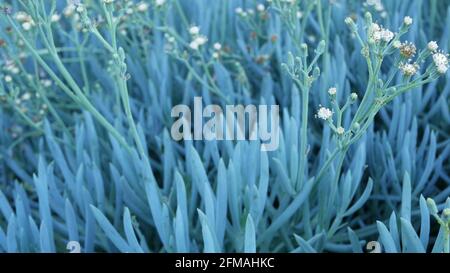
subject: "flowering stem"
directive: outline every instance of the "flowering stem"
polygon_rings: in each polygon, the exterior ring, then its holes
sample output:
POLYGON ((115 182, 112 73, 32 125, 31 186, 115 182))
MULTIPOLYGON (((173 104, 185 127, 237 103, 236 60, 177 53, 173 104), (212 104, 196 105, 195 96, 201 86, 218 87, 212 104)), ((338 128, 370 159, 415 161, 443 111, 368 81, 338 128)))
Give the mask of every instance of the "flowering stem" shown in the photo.
POLYGON ((304 90, 301 90, 302 96, 302 121, 300 136, 300 163, 298 177, 295 187, 297 191, 300 189, 303 184, 303 182, 306 178, 307 152, 307 146, 308 142, 307 137, 308 113, 309 103, 309 88, 304 88, 304 90))
POLYGON ((444 253, 450 253, 450 231, 448 227, 444 229, 444 253))
POLYGON ((121 134, 105 119, 103 115, 99 113, 97 109, 93 106, 85 96, 63 65, 57 54, 51 54, 58 68, 65 79, 71 87, 70 88, 65 84, 61 80, 40 56, 35 49, 26 38, 11 18, 10 16, 7 16, 7 19, 24 43, 36 60, 56 83, 69 97, 82 106, 93 115, 96 120, 112 134, 119 142, 124 147, 129 151, 132 151, 127 142, 121 134), (71 91, 73 90, 75 94, 71 91))

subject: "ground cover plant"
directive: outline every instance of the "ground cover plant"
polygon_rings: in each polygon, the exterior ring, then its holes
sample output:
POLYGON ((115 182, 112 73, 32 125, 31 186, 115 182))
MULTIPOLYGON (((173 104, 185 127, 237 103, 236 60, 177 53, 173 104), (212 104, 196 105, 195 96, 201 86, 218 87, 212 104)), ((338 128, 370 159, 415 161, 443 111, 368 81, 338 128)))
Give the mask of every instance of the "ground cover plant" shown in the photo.
MULTIPOLYGON (((450 252, 450 90, 448 49, 450 45, 450 0, 365 0, 216 0, 0 0, 0 252, 382 252, 450 252), (194 140, 173 138, 174 107, 181 104, 192 107, 197 97, 206 105, 279 105, 279 127, 271 120, 270 125, 279 135, 276 149, 264 151, 261 140, 194 140)), ((252 135, 248 127, 242 134, 252 135)))

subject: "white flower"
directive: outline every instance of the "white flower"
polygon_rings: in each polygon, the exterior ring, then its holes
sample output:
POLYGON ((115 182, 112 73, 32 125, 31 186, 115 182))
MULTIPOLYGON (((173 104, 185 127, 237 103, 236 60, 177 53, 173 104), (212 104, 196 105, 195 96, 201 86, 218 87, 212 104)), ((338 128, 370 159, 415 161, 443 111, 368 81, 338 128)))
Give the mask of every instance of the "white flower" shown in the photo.
POLYGON ((194 50, 198 50, 199 49, 199 45, 195 40, 193 41, 189 44, 189 47, 194 50))
POLYGON ((24 22, 22 25, 23 29, 27 31, 31 29, 32 25, 30 22, 24 22))
POLYGON ((147 11, 149 7, 147 3, 143 2, 140 2, 137 6, 138 13, 139 12, 145 12, 147 11))
POLYGON ((198 36, 194 41, 200 46, 205 44, 208 40, 205 36, 198 36))
POLYGON ((191 28, 190 26, 189 32, 190 34, 194 36, 194 35, 198 35, 200 31, 200 28, 197 26, 192 26, 191 28))
POLYGON ((220 51, 222 49, 222 45, 219 43, 215 43, 214 45, 214 49, 218 51, 220 51))
POLYGON ((436 66, 442 66, 440 65, 448 66, 448 61, 447 56, 442 53, 435 53, 433 56, 433 60, 436 66))
POLYGON ((376 43, 377 42, 380 41, 382 37, 382 35, 380 31, 377 31, 373 33, 372 37, 376 43))
POLYGON ((60 20, 61 16, 58 14, 56 13, 52 15, 51 18, 51 22, 58 22, 60 20))
POLYGON ((14 67, 11 69, 11 73, 14 74, 18 74, 20 71, 18 67, 14 67))
POLYGON ((208 40, 205 36, 197 36, 189 45, 189 47, 194 50, 198 50, 200 46, 204 45, 208 40))
POLYGON ((328 93, 328 94, 332 96, 336 95, 337 91, 337 88, 335 87, 331 87, 333 88, 329 88, 328 93))
POLYGON ((448 70, 448 66, 441 65, 437 67, 437 71, 441 74, 445 74, 447 71, 448 70))
POLYGON ((390 30, 384 29, 381 31, 381 35, 382 39, 386 42, 390 42, 394 37, 394 35, 390 30))
POLYGON ((336 130, 337 134, 339 135, 343 135, 345 133, 345 129, 342 127, 338 127, 336 130))
POLYGON ((155 3, 155 4, 157 7, 161 6, 165 4, 166 0, 156 0, 155 3))
POLYGON ((371 31, 375 32, 380 31, 381 31, 381 27, 377 24, 376 23, 372 23, 371 26, 371 31))
POLYGON ((22 95, 22 100, 24 100, 25 101, 30 99, 31 98, 31 94, 27 92, 28 93, 26 93, 22 95))
POLYGON ((41 83, 42 83, 44 87, 48 87, 52 86, 52 81, 48 79, 44 79, 46 80, 42 80, 41 83))
POLYGON ((447 57, 447 56, 442 53, 437 53, 433 54, 433 60, 438 72, 442 74, 446 73, 448 69, 449 65, 449 61, 447 57))
POLYGON ((111 4, 115 1, 113 0, 104 0, 102 1, 106 4, 111 4))
POLYGON ((84 6, 80 4, 81 5, 77 5, 76 10, 78 13, 83 13, 85 10, 84 6))
POLYGON ((235 10, 236 14, 240 15, 241 14, 244 12, 242 8, 241 7, 237 7, 235 10))
POLYGON ((353 101, 357 100, 358 98, 358 97, 357 93, 353 93, 355 92, 351 93, 351 95, 350 96, 353 101))
POLYGON ((215 59, 219 59, 220 56, 219 53, 215 52, 212 54, 212 57, 215 59))
POLYGON ((434 52, 438 50, 438 45, 436 41, 430 41, 427 46, 430 51, 434 52))
POLYGON ((29 20, 29 15, 26 13, 22 11, 18 11, 20 12, 17 12, 15 16, 16 20, 21 22, 29 20))
POLYGON ((73 15, 74 12, 76 8, 75 5, 71 4, 69 5, 64 9, 63 14, 67 17, 71 17, 69 16, 73 15))
POLYGON ((411 17, 407 16, 405 17, 404 18, 404 24, 408 26, 409 26, 413 23, 413 19, 411 17))
POLYGON ((166 37, 167 41, 170 43, 174 43, 175 41, 175 37, 169 35, 169 36, 166 37))
POLYGON ((333 113, 332 112, 331 110, 325 107, 320 107, 317 113, 317 117, 324 120, 327 120, 331 118, 333 113))
POLYGON ((401 72, 406 76, 412 76, 416 74, 419 68, 417 64, 404 63, 406 64, 401 64, 399 68, 400 68, 401 72))
POLYGON ((265 11, 265 6, 262 4, 258 4, 257 7, 256 7, 259 12, 261 12, 265 11))
POLYGON ((369 37, 373 39, 376 42, 378 42, 382 40, 385 42, 390 42, 394 37, 394 33, 389 30, 390 29, 385 29, 381 27, 377 24, 376 23, 372 23, 369 29, 369 37))
POLYGON ((402 44, 400 41, 396 40, 395 42, 394 40, 393 47, 398 49, 399 48, 403 45, 402 44))
POLYGON ((12 81, 12 77, 8 75, 7 74, 4 78, 4 79, 6 83, 10 83, 12 81))

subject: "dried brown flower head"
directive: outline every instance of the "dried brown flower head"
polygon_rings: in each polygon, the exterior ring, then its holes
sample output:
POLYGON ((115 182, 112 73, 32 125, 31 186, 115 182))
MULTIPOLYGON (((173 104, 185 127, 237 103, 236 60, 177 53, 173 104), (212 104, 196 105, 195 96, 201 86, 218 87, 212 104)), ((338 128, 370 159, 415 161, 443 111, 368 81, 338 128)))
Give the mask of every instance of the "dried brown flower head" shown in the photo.
POLYGON ((416 47, 413 43, 409 42, 404 42, 406 43, 402 43, 399 49, 401 55, 407 58, 409 58, 413 57, 416 53, 416 47))

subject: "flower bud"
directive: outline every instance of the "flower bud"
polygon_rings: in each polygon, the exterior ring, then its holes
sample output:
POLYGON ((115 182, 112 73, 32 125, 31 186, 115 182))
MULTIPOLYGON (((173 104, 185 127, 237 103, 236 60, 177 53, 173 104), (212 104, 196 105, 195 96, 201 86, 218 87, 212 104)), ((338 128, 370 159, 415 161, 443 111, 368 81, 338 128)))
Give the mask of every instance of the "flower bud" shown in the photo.
POLYGON ((295 63, 294 57, 292 53, 290 52, 288 52, 287 61, 288 68, 289 67, 294 67, 295 63))
POLYGON ((316 54, 320 55, 324 53, 326 44, 327 43, 323 40, 322 39, 319 43, 317 48, 315 52, 316 52, 316 54))
POLYGON ((313 78, 316 79, 320 76, 320 71, 319 67, 316 66, 313 71, 313 78))
POLYGON ((366 12, 365 15, 365 21, 367 26, 371 26, 373 21, 372 18, 372 16, 370 12, 366 12))
POLYGON ((306 43, 302 43, 301 46, 301 53, 303 57, 307 57, 308 55, 308 47, 306 43))
POLYGON ((450 218, 450 208, 445 208, 443 211, 443 216, 448 219, 450 218))
POLYGON ((347 24, 351 31, 355 32, 357 31, 355 21, 353 21, 353 19, 349 17, 348 17, 346 18, 345 19, 345 23, 347 24))
POLYGON ((430 198, 426 198, 428 199, 426 200, 428 208, 431 214, 434 215, 438 213, 438 210, 436 204, 434 200, 430 198))

